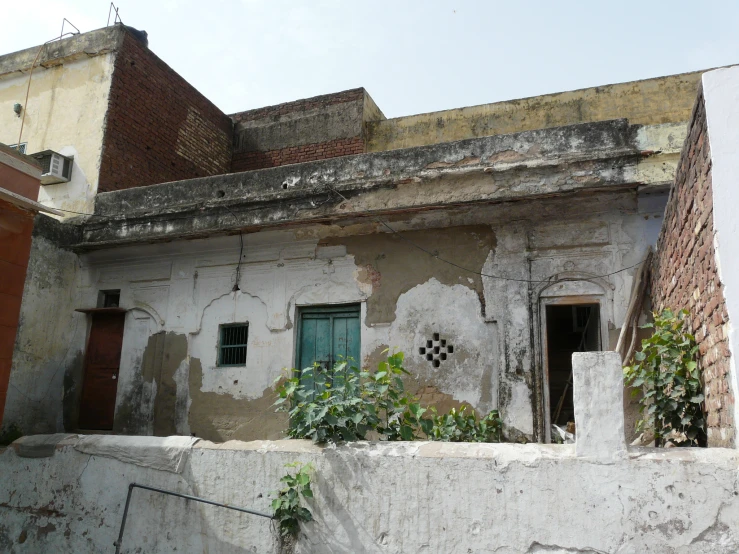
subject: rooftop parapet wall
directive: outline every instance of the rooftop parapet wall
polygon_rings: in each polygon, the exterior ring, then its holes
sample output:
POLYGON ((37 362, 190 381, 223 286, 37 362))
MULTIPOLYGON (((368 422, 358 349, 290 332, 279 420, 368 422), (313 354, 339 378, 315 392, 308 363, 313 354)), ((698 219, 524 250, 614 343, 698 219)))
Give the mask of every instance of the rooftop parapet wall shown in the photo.
POLYGON ((238 113, 231 116, 234 123, 234 154, 232 167, 234 171, 243 171, 323 159, 365 152, 365 128, 369 122, 385 118, 364 88, 359 88, 238 113))
MULTIPOLYGON (((269 513, 272 492, 286 472, 285 463, 313 462, 312 487, 314 498, 306 502, 315 520, 304 526, 295 546, 295 553, 354 552, 402 553, 497 552, 504 554, 563 552, 729 553, 739 551, 739 453, 733 450, 686 448, 672 449, 628 448, 624 446, 620 357, 615 353, 593 353, 574 357, 577 428, 584 430, 576 445, 473 444, 429 442, 355 442, 325 449, 301 440, 211 443, 203 440, 191 446, 190 437, 40 436, 22 439, 0 453, 0 542, 9 551, 106 552, 118 535, 129 485, 133 482, 269 513)), ((129 507, 121 551, 230 553, 280 551, 270 520, 135 489, 129 507)))
POLYGON ((478 137, 622 118, 628 119, 630 124, 653 125, 668 123, 683 123, 688 122, 702 71, 624 83, 615 84, 475 106, 396 118, 373 122, 368 125, 367 150, 371 152, 399 149, 478 137))
POLYGON ((644 157, 639 129, 621 120, 497 136, 390 152, 367 154, 255 171, 164 184, 99 195, 96 204, 96 218, 89 218, 84 225, 84 249, 146 240, 162 240, 289 224, 304 223, 483 202, 497 202, 600 189, 629 188, 653 184, 639 173, 638 165, 644 157))

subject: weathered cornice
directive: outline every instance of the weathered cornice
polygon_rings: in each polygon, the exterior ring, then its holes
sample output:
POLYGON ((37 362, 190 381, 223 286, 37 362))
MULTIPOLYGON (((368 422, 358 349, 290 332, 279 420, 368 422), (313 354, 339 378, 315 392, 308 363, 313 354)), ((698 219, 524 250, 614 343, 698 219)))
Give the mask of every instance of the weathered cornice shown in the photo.
POLYGON ((36 59, 36 67, 51 67, 79 59, 97 56, 117 51, 120 47, 125 33, 130 32, 146 43, 146 33, 120 24, 117 24, 54 41, 44 45, 37 46, 0 56, 0 77, 11 74, 29 71, 36 59))
POLYGON ((623 119, 474 139, 408 149, 352 156, 254 171, 175 182, 98 194, 95 215, 84 222, 79 250, 109 247, 115 245, 199 237, 245 230, 440 208, 470 204, 500 202, 597 190, 641 186, 636 164, 645 156, 637 145, 637 129, 623 119))

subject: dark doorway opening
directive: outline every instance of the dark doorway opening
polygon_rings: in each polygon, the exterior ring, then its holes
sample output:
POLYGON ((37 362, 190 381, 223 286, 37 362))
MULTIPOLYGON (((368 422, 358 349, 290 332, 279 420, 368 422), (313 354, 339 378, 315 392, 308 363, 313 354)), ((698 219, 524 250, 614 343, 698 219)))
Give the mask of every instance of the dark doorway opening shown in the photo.
POLYGON ((579 304, 577 305, 546 305, 547 366, 550 418, 551 423, 564 426, 569 422, 574 422, 574 411, 572 377, 572 352, 601 351, 599 304, 579 304))

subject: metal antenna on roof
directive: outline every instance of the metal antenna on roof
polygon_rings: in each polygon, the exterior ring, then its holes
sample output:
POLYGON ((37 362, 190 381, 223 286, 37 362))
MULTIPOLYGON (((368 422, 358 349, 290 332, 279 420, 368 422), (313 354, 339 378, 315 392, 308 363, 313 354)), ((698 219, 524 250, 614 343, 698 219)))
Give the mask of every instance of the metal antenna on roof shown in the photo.
POLYGON ((76 30, 76 33, 72 33, 70 34, 75 35, 80 34, 80 30, 66 18, 63 18, 62 26, 59 39, 61 40, 61 39, 64 35, 64 28, 66 22, 76 30))
POLYGON ((115 12, 114 23, 114 24, 119 23, 123 24, 123 23, 119 15, 119 9, 115 6, 113 2, 110 3, 108 18, 106 26, 110 26, 110 18, 113 11, 115 12))

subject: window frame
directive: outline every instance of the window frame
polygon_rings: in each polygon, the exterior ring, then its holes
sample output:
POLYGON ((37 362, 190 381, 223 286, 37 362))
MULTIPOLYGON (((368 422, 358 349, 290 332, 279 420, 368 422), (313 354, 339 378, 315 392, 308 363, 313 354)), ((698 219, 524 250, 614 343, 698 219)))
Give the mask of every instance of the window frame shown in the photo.
POLYGON ((249 322, 238 322, 236 323, 220 324, 218 330, 217 358, 216 363, 216 367, 242 367, 246 366, 248 351, 249 329, 249 322), (224 337, 224 332, 228 329, 237 327, 246 327, 246 338, 244 343, 229 345, 223 345, 224 337), (244 348, 244 361, 237 363, 223 363, 223 357, 224 349, 233 349, 235 348, 244 348))

